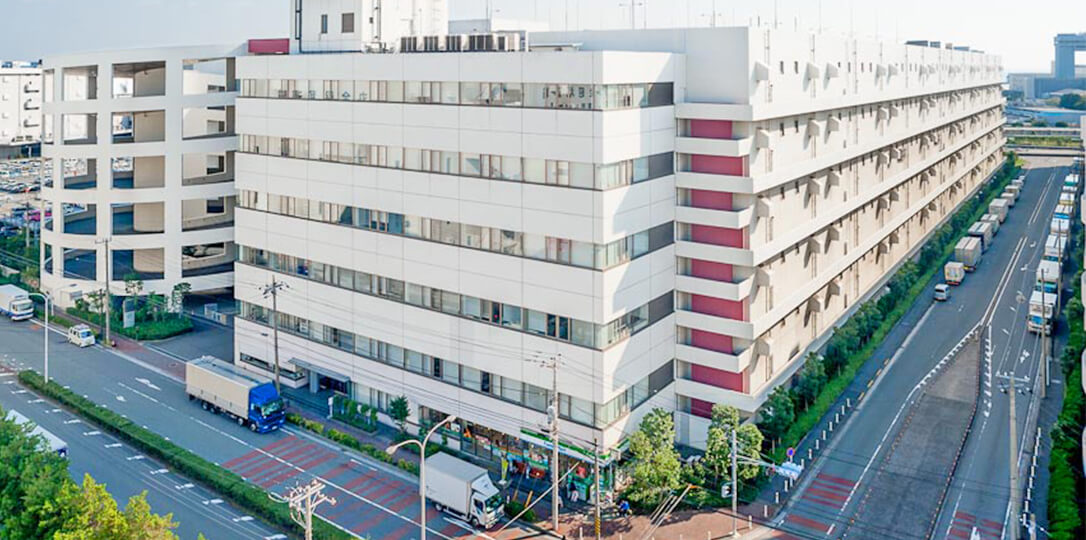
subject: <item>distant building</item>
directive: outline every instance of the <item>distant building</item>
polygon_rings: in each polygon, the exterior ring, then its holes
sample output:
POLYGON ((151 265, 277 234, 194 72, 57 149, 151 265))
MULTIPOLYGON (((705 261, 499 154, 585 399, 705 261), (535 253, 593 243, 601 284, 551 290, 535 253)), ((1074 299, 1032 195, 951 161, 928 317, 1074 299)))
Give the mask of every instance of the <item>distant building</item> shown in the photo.
POLYGON ((1054 60, 1051 74, 1036 74, 1026 73, 1009 75, 1011 90, 1021 89, 1027 99, 1036 99, 1043 98, 1055 91, 1071 89, 1086 89, 1086 77, 1082 74, 1086 66, 1075 65, 1076 52, 1086 51, 1086 33, 1076 34, 1057 34, 1054 39, 1054 60))
POLYGON ((5 61, 0 64, 0 158, 4 158, 33 155, 37 153, 41 138, 41 70, 37 62, 23 62, 5 61))

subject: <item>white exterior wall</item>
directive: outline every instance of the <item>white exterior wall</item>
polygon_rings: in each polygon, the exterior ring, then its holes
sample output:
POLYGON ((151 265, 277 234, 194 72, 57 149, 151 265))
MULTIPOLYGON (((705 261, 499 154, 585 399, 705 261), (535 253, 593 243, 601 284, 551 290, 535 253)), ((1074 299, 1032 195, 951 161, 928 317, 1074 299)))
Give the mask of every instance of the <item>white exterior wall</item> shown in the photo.
MULTIPOLYGON (((183 201, 235 196, 234 183, 225 178, 202 184, 182 185, 183 155, 214 152, 232 157, 238 142, 232 131, 219 136, 184 139, 184 128, 192 122, 206 124, 207 117, 227 117, 233 107, 237 92, 194 93, 201 88, 206 89, 209 74, 183 69, 185 60, 226 59, 230 64, 241 49, 235 45, 133 50, 72 55, 46 59, 44 65, 54 86, 45 93, 54 100, 44 103, 44 114, 54 126, 67 124, 95 141, 88 144, 66 144, 64 130, 59 130, 43 146, 43 156, 57 164, 50 173, 53 179, 42 190, 43 204, 56 216, 63 216, 63 203, 97 206, 95 234, 65 233, 63 219, 54 220, 53 227, 42 231, 42 242, 53 250, 52 272, 46 272, 43 248, 43 287, 57 298, 70 298, 59 291, 91 291, 102 288, 106 274, 105 244, 99 241, 110 238, 110 250, 162 250, 135 252, 136 269, 162 268, 163 278, 145 281, 145 291, 168 294, 175 284, 188 281, 194 291, 222 289, 233 285, 232 271, 183 278, 182 269, 191 269, 192 263, 182 264, 182 246, 233 242, 233 227, 183 231, 183 201), (115 64, 147 63, 165 62, 165 73, 142 80, 137 76, 137 96, 114 97, 113 70, 115 64), (66 189, 61 162, 65 159, 95 159, 97 183, 92 189, 66 189), (64 275, 64 248, 95 251, 97 280, 64 275), (135 165, 134 189, 113 187, 111 158, 133 158, 135 165), (136 234, 114 234, 111 206, 132 204, 136 234), (134 113, 134 142, 113 142, 113 113, 134 113), (66 68, 94 67, 97 71, 93 95, 87 91, 87 76, 66 73, 66 68), (186 117, 186 109, 196 111, 199 116, 186 117), (154 232, 139 232, 142 227, 154 232), (97 121, 88 126, 90 117, 97 121), (221 106, 224 110, 206 109, 221 106)), ((124 290, 122 280, 112 280, 111 289, 116 295, 124 290)))
POLYGON ((41 68, 17 67, 0 68, 0 147, 41 142, 42 73, 41 68))
MULTIPOLYGON (((674 250, 668 246, 609 270, 600 271, 240 209, 236 225, 239 244, 603 325, 674 289, 674 250)), ((672 175, 605 191, 247 154, 238 155, 238 189, 298 197, 601 244, 605 244, 674 220, 674 181, 672 175)), ((600 163, 610 163, 674 150, 673 106, 607 111, 390 103, 260 99, 238 99, 238 133, 600 163)), ((287 276, 278 276, 291 286, 278 297, 283 312, 549 389, 551 370, 525 359, 561 355, 563 367, 559 374, 560 392, 594 403, 605 403, 673 358, 675 338, 669 316, 603 352, 287 276)), ((291 78, 358 80, 549 82, 592 84, 670 82, 683 67, 679 59, 666 53, 513 53, 357 55, 303 55, 240 58, 237 70, 241 79, 291 78)), ((281 359, 298 358, 394 395, 405 394, 413 405, 426 405, 514 435, 524 426, 537 430, 543 414, 293 336, 281 351, 281 359)), ((650 405, 670 407, 674 399, 667 390, 603 431, 566 421, 561 429, 587 442, 596 436, 609 446, 616 444, 650 405)), ((236 293, 240 301, 269 306, 256 289, 271 280, 268 270, 238 264, 236 293)), ((239 321, 236 351, 267 360, 271 355, 269 340, 244 321, 239 321)))
POLYGON ((678 166, 676 321, 678 334, 676 385, 679 437, 687 445, 703 447, 709 406, 728 402, 753 415, 774 387, 788 382, 806 355, 824 342, 834 326, 866 299, 956 206, 999 166, 1003 141, 999 58, 979 53, 861 41, 845 37, 751 28, 534 34, 535 40, 581 42, 586 49, 668 50, 686 55, 686 102, 675 105, 679 129, 676 145, 678 166), (732 279, 713 275, 725 267, 732 279))
POLYGON ((287 0, 291 19, 291 53, 336 52, 353 52, 371 50, 382 44, 387 48, 398 49, 400 36, 445 35, 448 28, 448 0, 287 0), (343 14, 349 14, 354 22, 353 31, 343 32, 343 14), (322 29, 322 16, 326 18, 326 25, 322 29))

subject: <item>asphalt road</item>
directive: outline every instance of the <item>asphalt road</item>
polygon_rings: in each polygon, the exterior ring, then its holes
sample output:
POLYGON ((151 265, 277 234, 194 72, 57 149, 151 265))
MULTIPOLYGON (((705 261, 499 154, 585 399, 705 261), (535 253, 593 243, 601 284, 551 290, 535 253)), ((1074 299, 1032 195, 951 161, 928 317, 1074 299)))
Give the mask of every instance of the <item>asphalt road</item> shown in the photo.
MULTIPOLYGON (((319 477, 328 487, 325 493, 337 499, 336 506, 322 505, 317 512, 358 537, 394 540, 417 538, 419 505, 416 478, 400 470, 369 459, 289 427, 273 433, 255 434, 222 416, 212 415, 188 400, 182 383, 175 375, 140 362, 141 356, 162 354, 146 347, 118 352, 96 347, 81 349, 66 344, 58 331, 51 342, 50 373, 56 380, 203 457, 235 472, 269 492, 282 493, 289 487, 319 477)), ((40 327, 30 322, 15 323, 0 320, 0 357, 20 368, 42 369, 42 337, 40 327)), ((431 505, 427 512, 428 537, 439 539, 475 537, 497 539, 524 538, 538 535, 515 527, 478 534, 468 525, 440 514, 431 505)), ((232 538, 224 528, 205 529, 210 538, 232 538)), ((171 504, 163 503, 155 511, 164 512, 174 510, 171 504)))
MULTIPOLYGON (((986 314, 991 317, 992 371, 1010 371, 1034 380, 1039 352, 1037 337, 1025 332, 1025 306, 1017 307, 1017 292, 1028 295, 1060 188, 1054 178, 1062 182, 1065 159, 1034 158, 1021 196, 975 272, 969 274, 962 285, 953 288, 950 301, 936 304, 931 301, 932 284, 906 317, 899 334, 875 352, 874 358, 888 361, 861 402, 838 429, 819 458, 810 464, 774 524, 803 537, 835 537, 909 539, 926 537, 926 530, 898 530, 877 526, 855 519, 872 481, 893 445, 893 437, 922 393, 922 382, 942 359, 986 314)), ((935 538, 958 537, 959 531, 946 525, 946 515, 971 514, 975 522, 997 524, 999 539, 1005 529, 1009 464, 1006 397, 987 374, 990 366, 982 366, 983 391, 977 419, 988 419, 987 426, 970 436, 938 523, 935 538)), ((875 501, 891 508, 908 507, 910 494, 903 492, 891 500, 875 501)), ((1019 398, 1019 435, 1023 430, 1030 395, 1019 398)), ((917 471, 895 470, 895 474, 909 474, 938 484, 947 480, 917 471)))
POLYGON ((19 385, 13 371, 0 372, 0 405, 5 410, 17 410, 32 421, 65 441, 69 447, 69 471, 75 482, 82 482, 84 474, 89 474, 98 482, 104 484, 122 508, 130 497, 145 491, 152 511, 162 514, 172 513, 174 521, 179 524, 175 532, 183 540, 195 540, 200 532, 210 540, 285 538, 245 513, 225 502, 219 497, 120 441, 19 385))

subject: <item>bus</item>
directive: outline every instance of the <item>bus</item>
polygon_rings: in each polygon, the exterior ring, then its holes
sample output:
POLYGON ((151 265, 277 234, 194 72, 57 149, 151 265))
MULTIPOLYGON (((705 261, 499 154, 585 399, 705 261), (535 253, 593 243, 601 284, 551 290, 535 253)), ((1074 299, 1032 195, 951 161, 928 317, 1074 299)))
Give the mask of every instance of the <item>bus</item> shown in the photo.
POLYGON ((45 429, 39 426, 14 409, 9 409, 6 418, 20 425, 30 426, 30 434, 41 436, 49 447, 51 451, 64 458, 68 458, 68 444, 61 439, 45 429))

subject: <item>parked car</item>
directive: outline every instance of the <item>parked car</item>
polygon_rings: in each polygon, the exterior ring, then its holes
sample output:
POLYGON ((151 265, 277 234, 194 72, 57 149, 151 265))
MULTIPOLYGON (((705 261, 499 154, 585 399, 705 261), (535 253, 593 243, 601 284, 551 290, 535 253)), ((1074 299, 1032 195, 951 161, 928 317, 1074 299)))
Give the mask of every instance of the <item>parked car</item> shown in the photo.
POLYGON ((950 288, 946 283, 942 283, 935 286, 934 295, 934 299, 937 301, 947 301, 950 297, 950 288))

